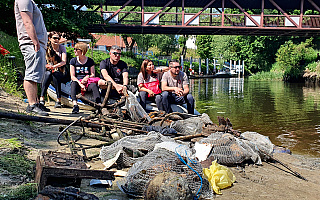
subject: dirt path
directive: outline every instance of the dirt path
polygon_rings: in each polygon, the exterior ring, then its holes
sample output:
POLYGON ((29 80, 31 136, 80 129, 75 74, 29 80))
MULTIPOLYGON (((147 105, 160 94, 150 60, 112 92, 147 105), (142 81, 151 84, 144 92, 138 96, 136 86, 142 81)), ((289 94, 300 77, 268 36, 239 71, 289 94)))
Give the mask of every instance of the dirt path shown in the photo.
MULTIPOLYGON (((265 199, 281 200, 302 199, 314 200, 319 199, 320 193, 320 158, 312 158, 301 155, 275 154, 274 156, 286 164, 293 170, 299 173, 309 181, 304 181, 294 176, 286 169, 277 163, 270 164, 264 162, 262 166, 246 166, 244 169, 235 167, 231 168, 237 179, 233 186, 227 189, 222 190, 223 195, 218 195, 214 198, 219 200, 242 199, 248 200, 265 199)), ((70 152, 67 146, 61 146, 56 142, 59 131, 59 125, 51 125, 43 123, 31 123, 28 125, 18 120, 0 119, 0 132, 1 138, 8 138, 17 137, 29 150, 28 158, 35 159, 40 150, 57 150, 63 152, 70 152)), ((118 189, 115 182, 112 188, 99 187, 99 188, 88 186, 90 180, 82 180, 81 190, 86 192, 93 193, 101 199, 120 199, 130 199, 118 189)), ((5 93, 0 90, 0 112, 25 112, 26 103, 5 93)), ((77 115, 71 115, 71 108, 67 108, 57 109, 53 108, 54 102, 48 104, 51 110, 50 117, 74 120, 81 115, 86 116, 92 112, 83 110, 77 115)), ((102 163, 99 159, 95 159, 87 163, 92 169, 104 169, 102 163)), ((82 139, 80 141, 83 145, 99 143, 96 140, 82 139)), ((99 153, 99 149, 95 149, 87 152, 88 155, 99 153)))

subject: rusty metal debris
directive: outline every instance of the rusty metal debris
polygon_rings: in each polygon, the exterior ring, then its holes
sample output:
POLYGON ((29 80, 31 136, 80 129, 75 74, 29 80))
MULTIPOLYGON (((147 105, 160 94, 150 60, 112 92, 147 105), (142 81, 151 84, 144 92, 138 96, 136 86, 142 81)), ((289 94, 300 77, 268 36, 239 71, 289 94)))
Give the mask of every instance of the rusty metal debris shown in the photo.
POLYGON ((82 156, 59 152, 47 151, 42 151, 38 156, 36 162, 36 173, 35 182, 38 183, 39 189, 41 190, 47 185, 57 186, 66 185, 72 185, 80 188, 81 180, 82 178, 91 179, 96 179, 115 180, 113 171, 97 170, 89 170, 83 160, 82 156))

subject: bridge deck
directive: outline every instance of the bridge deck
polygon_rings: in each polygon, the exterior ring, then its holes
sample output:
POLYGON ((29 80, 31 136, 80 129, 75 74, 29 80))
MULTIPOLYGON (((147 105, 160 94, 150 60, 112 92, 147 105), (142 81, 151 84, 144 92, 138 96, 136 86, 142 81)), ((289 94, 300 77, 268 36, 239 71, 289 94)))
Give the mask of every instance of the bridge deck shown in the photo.
MULTIPOLYGON (((216 0, 115 0, 101 1, 99 0, 94 10, 89 12, 95 12, 101 15, 106 22, 102 24, 93 24, 88 27, 89 32, 132 33, 149 34, 190 34, 194 35, 205 34, 238 35, 265 35, 288 36, 320 36, 320 4, 318 0, 216 0), (233 14, 224 12, 227 7, 236 10, 239 14, 233 14), (305 15, 306 11, 311 14, 305 15), (277 13, 271 15, 266 13, 277 13), (257 14, 248 14, 254 12, 257 14), (294 15, 291 13, 299 13, 294 15)), ((71 0, 75 4, 81 5, 82 0, 71 0)))

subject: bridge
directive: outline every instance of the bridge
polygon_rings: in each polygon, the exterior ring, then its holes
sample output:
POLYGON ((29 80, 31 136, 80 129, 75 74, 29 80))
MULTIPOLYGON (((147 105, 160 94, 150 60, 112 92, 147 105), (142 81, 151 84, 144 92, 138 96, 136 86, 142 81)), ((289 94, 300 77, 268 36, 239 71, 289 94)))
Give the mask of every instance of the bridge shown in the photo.
MULTIPOLYGON (((161 34, 214 35, 256 35, 279 36, 298 36, 311 37, 320 36, 320 4, 319 0, 97 0, 94 9, 86 12, 95 12, 101 15, 104 19, 106 23, 102 23, 91 24, 88 28, 88 32, 99 33, 118 33, 141 34, 161 34)), ((84 0, 70 0, 75 5, 79 5, 78 9, 82 8, 84 0)))

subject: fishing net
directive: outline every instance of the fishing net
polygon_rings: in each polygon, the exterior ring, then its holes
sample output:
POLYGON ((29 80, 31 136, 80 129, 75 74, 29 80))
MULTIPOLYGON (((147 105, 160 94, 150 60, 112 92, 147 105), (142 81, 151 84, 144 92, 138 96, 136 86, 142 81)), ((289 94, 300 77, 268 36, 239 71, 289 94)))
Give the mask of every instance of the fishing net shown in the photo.
POLYGON ((99 156, 105 164, 107 168, 112 166, 112 164, 117 163, 118 166, 126 167, 130 167, 136 162, 143 156, 148 153, 153 151, 155 144, 160 143, 166 141, 174 141, 169 137, 164 136, 159 133, 153 131, 146 135, 128 136, 121 139, 109 146, 102 147, 101 151, 99 156))
POLYGON ((240 139, 228 133, 218 132, 212 134, 206 138, 200 140, 199 143, 202 144, 212 144, 212 149, 208 157, 208 160, 211 161, 217 160, 218 163, 223 165, 232 166, 237 165, 250 160, 256 164, 262 164, 261 159, 261 155, 263 159, 265 157, 260 153, 259 148, 263 147, 264 151, 272 153, 273 146, 271 142, 267 142, 266 138, 258 133, 252 132, 248 132, 244 135, 247 139, 240 139))
POLYGON ((128 172, 126 177, 116 183, 123 192, 138 197, 142 197, 147 189, 148 183, 154 178, 158 175, 165 172, 171 172, 176 173, 182 177, 191 190, 193 195, 195 195, 198 193, 209 198, 213 197, 213 193, 209 186, 209 184, 207 180, 200 178, 202 175, 202 167, 199 163, 195 162, 190 162, 193 160, 187 158, 187 152, 191 153, 186 146, 176 146, 180 144, 172 142, 168 143, 166 141, 166 144, 160 143, 155 150, 147 155, 141 160, 137 162, 132 166, 128 172), (192 170, 180 160, 178 155, 180 155, 186 162, 187 160, 189 166, 197 172, 196 173, 192 170), (175 148, 178 154, 169 150, 165 148, 171 149, 175 148), (196 174, 198 173, 200 177, 196 174))
POLYGON ((209 116, 205 113, 198 117, 192 117, 184 120, 180 120, 172 122, 170 126, 170 128, 172 128, 179 132, 180 134, 185 135, 191 135, 199 133, 203 132, 202 131, 202 127, 205 125, 209 124, 213 124, 213 122, 211 121, 209 116))
POLYGON ((131 119, 134 121, 140 121, 140 119, 144 118, 148 120, 149 121, 151 121, 151 119, 145 111, 137 100, 136 96, 130 91, 127 91, 128 95, 129 95, 126 100, 125 106, 128 111, 129 111, 131 119))
POLYGON ((250 132, 248 131, 241 134, 242 141, 249 145, 252 149, 254 152, 258 153, 262 160, 266 160, 269 159, 269 155, 271 155, 273 151, 274 145, 270 140, 268 136, 265 136, 260 134, 256 132, 250 132))

